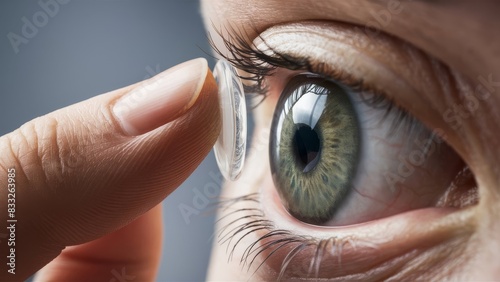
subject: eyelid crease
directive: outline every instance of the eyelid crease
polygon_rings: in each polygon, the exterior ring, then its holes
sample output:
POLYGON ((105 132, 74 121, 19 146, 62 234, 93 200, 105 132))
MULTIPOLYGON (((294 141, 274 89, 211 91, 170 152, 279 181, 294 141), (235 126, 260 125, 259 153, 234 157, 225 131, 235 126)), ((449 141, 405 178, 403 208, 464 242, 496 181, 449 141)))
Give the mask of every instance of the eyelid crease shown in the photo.
POLYGON ((398 109, 402 109, 410 113, 430 129, 434 129, 470 166, 474 160, 470 156, 475 143, 467 140, 487 133, 478 134, 474 128, 481 128, 481 124, 472 124, 478 118, 487 118, 481 123, 488 124, 489 113, 480 114, 476 110, 476 119, 461 119, 455 117, 457 106, 467 107, 467 97, 476 97, 474 81, 468 79, 442 62, 407 42, 382 32, 375 36, 370 36, 356 30, 356 26, 344 23, 332 22, 304 21, 273 26, 262 32, 252 43, 256 50, 263 45, 261 52, 265 50, 297 56, 308 56, 322 64, 312 64, 312 71, 327 76, 346 85, 359 92, 364 91, 382 97, 388 98, 398 109), (462 81, 468 88, 457 85, 462 81), (353 74, 364 79, 353 79, 353 74), (330 49, 339 50, 332 54, 330 49), (338 71, 341 64, 343 71, 338 71), (465 129, 468 125, 474 127, 465 129), (309 54, 316 51, 314 55, 309 54))

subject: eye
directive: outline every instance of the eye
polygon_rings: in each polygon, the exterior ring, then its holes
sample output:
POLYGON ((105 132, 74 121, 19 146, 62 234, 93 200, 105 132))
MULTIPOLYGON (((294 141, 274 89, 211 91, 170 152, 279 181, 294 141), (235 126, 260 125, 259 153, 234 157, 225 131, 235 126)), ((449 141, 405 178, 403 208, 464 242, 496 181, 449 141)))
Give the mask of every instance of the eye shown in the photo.
POLYGON ((284 90, 276 107, 271 129, 270 148, 271 169, 276 187, 288 211, 295 217, 305 222, 315 224, 321 224, 330 219, 349 191, 358 163, 360 147, 360 135, 357 117, 352 104, 345 90, 334 83, 325 79, 309 75, 302 75, 293 78, 284 90))
POLYGON ((305 22, 272 27, 255 39, 253 44, 245 45, 245 38, 226 39, 225 43, 230 55, 225 58, 242 71, 242 76, 248 80, 246 91, 266 95, 265 100, 254 110, 256 123, 254 141, 242 177, 225 190, 220 220, 219 243, 224 245, 230 259, 240 261, 243 267, 264 280, 313 277, 345 280, 384 279, 402 271, 408 265, 421 267, 430 260, 448 260, 444 251, 466 242, 472 233, 470 208, 478 202, 477 184, 466 164, 454 149, 461 147, 451 126, 443 121, 437 102, 426 98, 439 95, 443 88, 449 87, 450 69, 408 44, 381 34, 376 40, 360 34, 348 24, 305 22), (262 139, 261 133, 269 131, 271 136, 262 139))
POLYGON ((291 77, 277 102, 272 121, 270 143, 270 163, 274 184, 285 208, 292 216, 306 223, 318 225, 346 225, 360 223, 415 209, 436 206, 465 165, 459 156, 436 135, 417 120, 385 98, 362 91, 356 91, 340 83, 311 74, 291 77))

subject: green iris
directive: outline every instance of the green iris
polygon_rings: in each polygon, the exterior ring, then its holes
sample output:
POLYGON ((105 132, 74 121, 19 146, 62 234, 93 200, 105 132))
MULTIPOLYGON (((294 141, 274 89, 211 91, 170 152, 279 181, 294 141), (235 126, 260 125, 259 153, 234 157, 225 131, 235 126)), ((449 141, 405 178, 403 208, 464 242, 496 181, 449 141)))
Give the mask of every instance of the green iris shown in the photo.
POLYGON ((349 193, 358 162, 360 147, 360 137, 358 121, 354 108, 345 90, 334 82, 316 76, 306 75, 301 75, 293 78, 284 90, 278 102, 275 112, 271 129, 270 148, 271 168, 275 185, 286 208, 293 216, 302 221, 313 224, 322 224, 329 220, 345 198, 349 193))

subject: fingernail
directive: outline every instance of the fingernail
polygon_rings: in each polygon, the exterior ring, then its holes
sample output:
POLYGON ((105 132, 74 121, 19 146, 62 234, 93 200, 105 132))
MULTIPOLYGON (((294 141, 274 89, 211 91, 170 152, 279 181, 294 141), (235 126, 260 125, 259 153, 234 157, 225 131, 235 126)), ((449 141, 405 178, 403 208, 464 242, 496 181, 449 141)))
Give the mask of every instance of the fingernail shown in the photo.
POLYGON ((208 70, 208 66, 207 61, 203 58, 198 58, 182 63, 167 70, 145 81, 140 85, 129 93, 119 99, 113 107, 113 111, 118 121, 127 135, 138 135, 146 133, 178 118, 190 108, 196 101, 203 86, 208 70))

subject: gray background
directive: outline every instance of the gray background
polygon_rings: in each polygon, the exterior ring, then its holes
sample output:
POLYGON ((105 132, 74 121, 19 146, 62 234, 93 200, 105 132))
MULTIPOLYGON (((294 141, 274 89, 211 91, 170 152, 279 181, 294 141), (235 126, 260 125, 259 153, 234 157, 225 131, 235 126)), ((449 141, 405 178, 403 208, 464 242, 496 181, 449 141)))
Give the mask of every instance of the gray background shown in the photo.
MULTIPOLYGON (((194 0, 129 0, 85 1, 73 0, 61 6, 59 12, 49 19, 26 44, 21 44, 17 55, 7 36, 10 31, 22 36, 23 16, 33 22, 33 15, 43 10, 37 1, 13 1, 0 1, 0 94, 0 135, 10 132, 29 120, 57 109, 108 91, 134 83, 181 62, 197 57, 210 57, 203 53, 209 50, 199 11, 199 2, 194 0)), ((207 183, 215 183, 209 176, 210 171, 218 173, 213 156, 211 153, 193 175, 164 202, 165 239, 159 281, 204 281, 211 245, 210 237, 213 231, 213 218, 209 207, 187 224, 180 214, 178 206, 180 202, 192 206, 194 188, 202 190, 207 183)), ((213 60, 208 61, 213 67, 213 60)))

